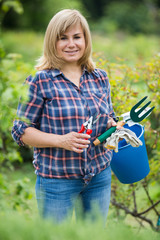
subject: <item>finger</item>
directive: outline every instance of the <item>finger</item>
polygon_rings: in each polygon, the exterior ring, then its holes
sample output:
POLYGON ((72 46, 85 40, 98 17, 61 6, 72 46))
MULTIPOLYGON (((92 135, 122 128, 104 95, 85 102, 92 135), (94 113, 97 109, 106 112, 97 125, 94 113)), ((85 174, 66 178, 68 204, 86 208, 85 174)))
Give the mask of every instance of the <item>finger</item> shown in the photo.
POLYGON ((76 149, 74 146, 73 151, 77 153, 82 153, 83 151, 83 149, 77 148, 76 149))
POLYGON ((79 133, 78 133, 77 137, 80 138, 89 139, 91 136, 87 134, 79 133))
POLYGON ((113 118, 110 118, 108 119, 107 128, 111 128, 113 126, 117 126, 113 124, 116 122, 114 121, 113 118))
POLYGON ((74 147, 79 148, 88 148, 89 146, 90 145, 79 144, 75 144, 74 147))
POLYGON ((125 122, 121 121, 117 123, 117 129, 120 129, 124 126, 125 122))
POLYGON ((117 124, 117 122, 114 122, 116 121, 112 118, 108 121, 112 124, 117 124))
POLYGON ((75 139, 75 142, 79 144, 83 144, 86 145, 90 144, 90 141, 85 139, 81 139, 77 138, 79 139, 75 139))
POLYGON ((117 124, 114 120, 112 123, 112 126, 117 126, 117 124))

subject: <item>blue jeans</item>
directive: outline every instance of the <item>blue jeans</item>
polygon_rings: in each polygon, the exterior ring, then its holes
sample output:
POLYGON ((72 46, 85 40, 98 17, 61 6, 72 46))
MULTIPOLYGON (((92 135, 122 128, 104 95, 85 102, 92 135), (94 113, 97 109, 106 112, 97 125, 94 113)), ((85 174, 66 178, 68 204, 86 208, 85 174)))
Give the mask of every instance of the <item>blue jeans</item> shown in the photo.
POLYGON ((38 206, 39 211, 43 218, 52 218, 56 222, 61 222, 66 219, 70 216, 72 216, 73 210, 75 208, 76 213, 81 213, 81 217, 87 217, 89 216, 94 219, 98 216, 102 217, 105 223, 109 207, 110 200, 111 186, 111 169, 112 168, 108 167, 100 173, 92 177, 88 183, 86 184, 83 179, 65 179, 49 178, 45 178, 37 175, 36 188, 36 195, 38 206))

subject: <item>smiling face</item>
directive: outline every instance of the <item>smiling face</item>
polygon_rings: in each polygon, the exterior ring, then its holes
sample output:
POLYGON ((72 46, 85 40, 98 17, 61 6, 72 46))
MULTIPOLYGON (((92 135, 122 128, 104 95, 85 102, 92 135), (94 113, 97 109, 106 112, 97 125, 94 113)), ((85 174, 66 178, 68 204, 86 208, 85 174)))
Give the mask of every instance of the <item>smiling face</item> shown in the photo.
POLYGON ((59 58, 63 59, 64 62, 67 63, 77 64, 79 59, 81 59, 84 53, 85 49, 85 39, 84 34, 82 28, 80 24, 76 24, 74 25, 69 27, 60 37, 57 41, 56 44, 56 48, 57 54, 59 58))

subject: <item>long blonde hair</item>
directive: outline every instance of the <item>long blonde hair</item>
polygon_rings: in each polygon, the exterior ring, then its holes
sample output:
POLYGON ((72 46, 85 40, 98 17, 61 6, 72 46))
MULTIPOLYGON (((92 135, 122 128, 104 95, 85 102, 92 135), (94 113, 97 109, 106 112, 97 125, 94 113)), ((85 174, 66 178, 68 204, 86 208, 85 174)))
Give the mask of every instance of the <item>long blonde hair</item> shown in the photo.
POLYGON ((77 10, 68 9, 64 9, 53 16, 53 17, 50 21, 46 30, 44 41, 43 53, 41 57, 37 60, 38 64, 34 67, 38 70, 51 69, 61 69, 61 66, 63 62, 63 60, 56 55, 56 43, 60 36, 71 26, 75 24, 80 23, 84 33, 85 41, 86 45, 84 54, 78 63, 81 66, 85 67, 90 72, 94 70, 95 66, 91 56, 92 52, 92 43, 90 30, 87 22, 84 16, 77 10))

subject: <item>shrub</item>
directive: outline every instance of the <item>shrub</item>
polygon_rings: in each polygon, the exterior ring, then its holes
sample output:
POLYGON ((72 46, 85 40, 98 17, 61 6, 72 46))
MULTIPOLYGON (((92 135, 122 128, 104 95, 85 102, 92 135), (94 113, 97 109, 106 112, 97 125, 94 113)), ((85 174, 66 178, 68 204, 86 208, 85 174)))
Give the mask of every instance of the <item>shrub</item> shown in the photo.
POLYGON ((117 215, 126 217, 127 213, 136 218, 140 225, 142 225, 146 222, 154 229, 159 230, 159 225, 156 219, 159 219, 160 213, 159 214, 160 209, 159 190, 158 185, 160 181, 160 163, 159 159, 160 153, 160 145, 159 141, 160 129, 159 121, 160 113, 159 109, 160 101, 159 91, 160 87, 160 55, 157 54, 148 62, 143 65, 138 65, 134 67, 131 67, 126 64, 124 64, 123 59, 119 59, 117 63, 111 63, 101 58, 98 63, 100 68, 105 68, 108 73, 111 86, 112 100, 116 114, 119 116, 123 113, 130 111, 131 107, 139 100, 147 94, 152 102, 152 105, 156 107, 148 118, 140 124, 145 125, 145 138, 149 161, 150 167, 150 174, 143 180, 133 184, 128 185, 124 185, 118 182, 117 178, 113 175, 112 190, 112 203, 115 208, 117 215), (154 185, 155 187, 154 195, 151 190, 154 185), (125 215, 120 211, 121 210, 125 211, 125 215), (137 197, 140 193, 142 197, 137 197), (152 210, 152 214, 148 213, 152 210))
POLYGON ((155 7, 153 3, 149 4, 140 3, 132 1, 132 2, 118 2, 113 1, 106 5, 104 9, 104 14, 94 25, 96 29, 106 33, 111 32, 115 31, 113 30, 118 30, 128 32, 132 34, 143 33, 148 34, 159 33, 159 9, 155 7))
POLYGON ((19 97, 22 95, 26 96, 26 87, 22 85, 22 81, 24 81, 26 77, 26 74, 33 72, 31 65, 25 63, 21 61, 21 55, 13 53, 6 55, 1 43, 0 50, 1 57, 0 64, 0 74, 1 78, 0 85, 0 107, 1 111, 0 116, 0 166, 5 161, 9 160, 9 162, 18 161, 16 160, 23 161, 18 151, 18 149, 11 136, 11 130, 13 121, 16 116, 16 111, 18 103, 19 97))

